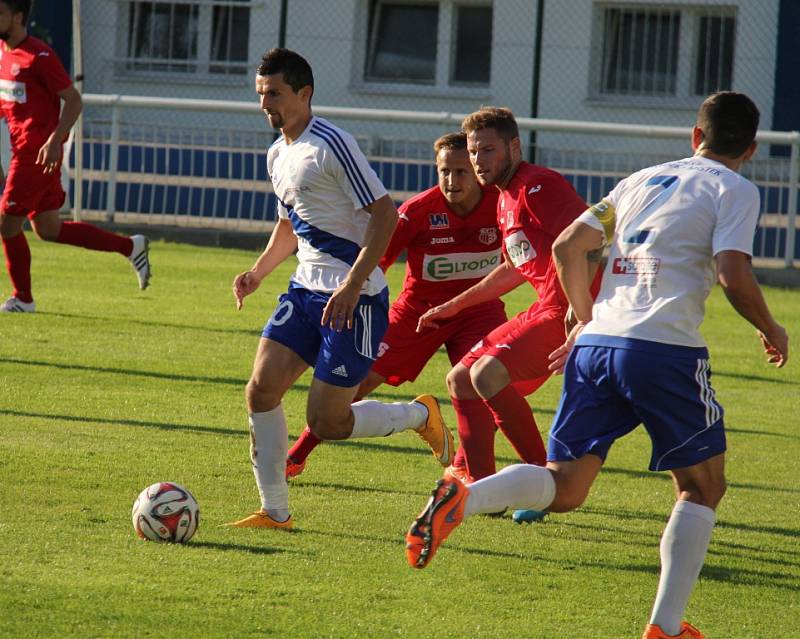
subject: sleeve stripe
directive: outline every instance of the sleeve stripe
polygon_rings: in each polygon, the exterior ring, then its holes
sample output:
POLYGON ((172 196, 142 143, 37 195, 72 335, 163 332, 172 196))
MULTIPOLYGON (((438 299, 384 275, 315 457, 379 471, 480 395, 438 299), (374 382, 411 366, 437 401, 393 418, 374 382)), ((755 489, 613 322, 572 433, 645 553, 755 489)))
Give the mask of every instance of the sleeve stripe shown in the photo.
POLYGON ((336 130, 322 124, 319 120, 315 120, 310 130, 328 142, 337 157, 342 164, 354 189, 357 193, 361 202, 362 206, 366 206, 376 201, 366 182, 353 156, 351 151, 340 135, 336 130))

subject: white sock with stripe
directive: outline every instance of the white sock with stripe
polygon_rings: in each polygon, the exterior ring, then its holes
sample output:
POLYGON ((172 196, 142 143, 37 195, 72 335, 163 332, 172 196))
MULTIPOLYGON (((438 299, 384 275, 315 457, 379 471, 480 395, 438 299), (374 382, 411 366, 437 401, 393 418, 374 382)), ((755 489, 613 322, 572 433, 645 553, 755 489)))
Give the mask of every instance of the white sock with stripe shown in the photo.
POLYGON ((681 622, 685 609, 702 567, 715 522, 715 512, 711 508, 690 502, 681 500, 676 503, 661 539, 660 550, 662 571, 650 623, 659 625, 667 635, 677 635, 680 631, 681 622))
POLYGON ((249 415, 251 442, 250 452, 253 471, 260 495, 262 507, 275 521, 284 521, 289 517, 288 496, 288 486, 285 476, 286 459, 288 452, 288 432, 285 418, 281 404, 274 409, 266 412, 253 413, 249 415))
POLYGON ((421 404, 415 402, 405 403, 384 403, 373 400, 362 400, 351 405, 354 416, 354 424, 350 439, 388 436, 394 433, 417 428, 424 424, 428 416, 427 408, 421 404))
POLYGON ((464 513, 465 517, 470 515, 502 512, 506 509, 525 509, 546 510, 555 497, 556 486, 551 472, 544 467, 526 464, 517 464, 506 467, 496 474, 477 481, 470 485, 470 493, 466 501, 464 513))

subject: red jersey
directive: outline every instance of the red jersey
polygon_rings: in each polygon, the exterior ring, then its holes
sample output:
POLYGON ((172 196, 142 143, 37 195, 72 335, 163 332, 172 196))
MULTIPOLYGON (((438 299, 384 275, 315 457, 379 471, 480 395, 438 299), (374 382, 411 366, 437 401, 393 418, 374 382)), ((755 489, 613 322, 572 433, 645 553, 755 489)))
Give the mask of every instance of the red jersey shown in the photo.
POLYGON ((566 310, 569 304, 559 282, 554 262, 551 258, 552 245, 557 236, 588 207, 563 176, 557 172, 523 161, 505 188, 500 193, 497 212, 498 221, 503 235, 504 250, 516 268, 532 285, 537 292, 540 304, 544 306, 558 306, 566 310))
POLYGON ((497 223, 497 189, 484 189, 482 198, 476 208, 465 217, 460 217, 452 209, 437 185, 405 201, 399 209, 399 221, 380 266, 385 270, 394 262, 403 249, 408 249, 406 273, 401 297, 411 296, 432 306, 443 303, 472 286, 501 263, 501 241, 497 223))
POLYGON ((0 45, 0 109, 8 124, 13 154, 17 159, 34 161, 41 147, 56 128, 60 116, 61 102, 58 93, 71 86, 71 80, 54 51, 39 39, 29 35, 14 49, 9 51, 5 44, 0 45))

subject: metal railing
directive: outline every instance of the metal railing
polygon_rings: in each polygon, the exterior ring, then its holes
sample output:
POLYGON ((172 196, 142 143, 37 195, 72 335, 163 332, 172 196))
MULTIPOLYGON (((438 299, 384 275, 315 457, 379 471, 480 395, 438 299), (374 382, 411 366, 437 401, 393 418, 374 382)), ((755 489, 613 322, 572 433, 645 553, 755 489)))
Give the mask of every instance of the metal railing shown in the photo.
MULTIPOLYGON (((245 229, 266 229, 273 218, 274 197, 266 176, 264 156, 272 134, 265 126, 256 132, 239 128, 182 127, 177 124, 123 123, 123 113, 129 110, 155 109, 214 114, 261 115, 257 102, 247 102, 112 95, 84 94, 84 103, 103 112, 103 119, 84 123, 82 139, 76 136, 69 174, 73 181, 74 213, 111 220, 202 226, 222 225, 245 229)), ((788 157, 767 157, 748 163, 745 174, 762 192, 762 213, 755 244, 755 255, 793 266, 796 258, 798 226, 798 193, 800 189, 800 132, 759 131, 759 143, 790 148, 788 157)), ((583 143, 579 149, 552 148, 539 144, 535 148, 541 163, 568 176, 584 200, 597 201, 617 182, 635 169, 674 158, 674 154, 640 154, 632 160, 629 152, 602 153, 583 143)), ((373 135, 356 136, 393 197, 399 201, 435 183, 435 172, 429 150, 433 138, 418 141, 381 139, 373 135)), ((543 119, 518 118, 519 129, 526 132, 668 140, 689 140, 690 128, 543 119)), ((406 123, 441 127, 441 133, 458 128, 465 114, 315 106, 314 114, 337 121, 406 123)))

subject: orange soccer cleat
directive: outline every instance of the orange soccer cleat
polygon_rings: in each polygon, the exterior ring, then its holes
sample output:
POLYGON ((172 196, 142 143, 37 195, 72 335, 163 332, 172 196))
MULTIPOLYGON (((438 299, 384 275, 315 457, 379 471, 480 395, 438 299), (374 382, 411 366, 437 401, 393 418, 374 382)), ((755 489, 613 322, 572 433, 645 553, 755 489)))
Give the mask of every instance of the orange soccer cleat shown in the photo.
POLYGON ((452 464, 454 456, 454 442, 452 434, 444 422, 438 402, 432 395, 425 394, 418 397, 413 401, 425 406, 428 412, 428 417, 425 423, 416 431, 419 435, 430 447, 434 456, 441 465, 446 467, 452 464))
POLYGON ((293 520, 291 516, 285 521, 281 522, 277 521, 271 517, 262 509, 243 519, 228 523, 223 525, 228 527, 245 528, 269 528, 291 530, 293 527, 293 520))
POLYGON ((415 568, 424 568, 430 562, 439 546, 463 520, 466 499, 470 490, 458 480, 444 478, 439 480, 426 506, 411 526, 406 536, 406 555, 409 565, 415 568))
POLYGON ((285 475, 286 481, 299 475, 305 470, 306 460, 298 463, 293 460, 291 456, 287 456, 286 463, 285 475))
POLYGON ((680 631, 678 635, 668 635, 657 625, 653 624, 649 624, 642 635, 642 639, 704 639, 704 636, 697 628, 686 622, 682 622, 680 631))

